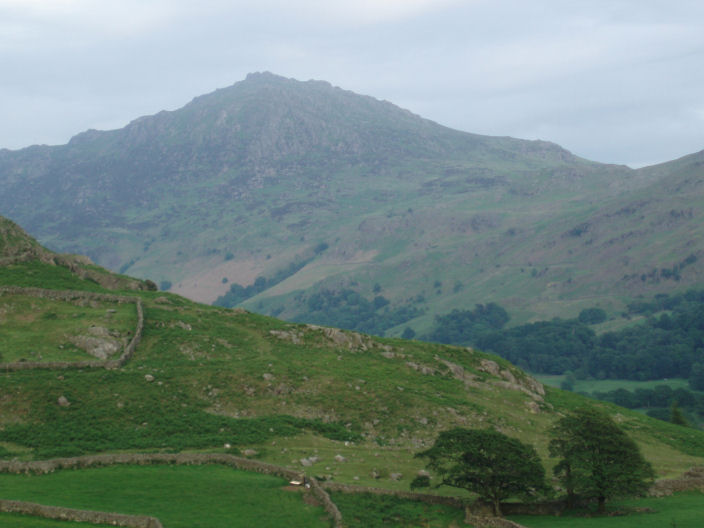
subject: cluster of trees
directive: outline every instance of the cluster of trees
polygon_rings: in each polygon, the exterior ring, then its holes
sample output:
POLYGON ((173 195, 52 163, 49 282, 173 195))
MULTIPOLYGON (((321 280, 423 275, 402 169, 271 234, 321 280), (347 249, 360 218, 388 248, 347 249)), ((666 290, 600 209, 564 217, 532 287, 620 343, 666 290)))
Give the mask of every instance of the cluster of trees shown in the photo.
MULTIPOLYGON (((549 445, 550 455, 559 459, 554 471, 565 492, 568 507, 574 507, 579 499, 596 501, 600 513, 604 513, 606 501, 613 498, 640 494, 646 492, 654 477, 654 472, 650 464, 645 460, 636 444, 608 415, 592 408, 585 407, 577 409, 557 421, 551 431, 552 439, 549 445)), ((537 497, 550 493, 542 463, 534 448, 495 430, 477 430, 456 428, 441 433, 431 448, 415 455, 427 460, 427 467, 438 475, 440 481, 437 486, 445 485, 464 489, 478 494, 481 499, 491 504, 495 515, 501 515, 501 501, 514 496, 537 497)), ((429 476, 418 476, 411 484, 412 489, 430 486, 431 482, 429 476)))
POLYGON ((631 391, 621 388, 605 392, 595 391, 590 395, 597 399, 611 402, 620 406, 632 409, 643 408, 641 409, 670 407, 673 401, 684 407, 698 407, 704 410, 704 396, 682 388, 674 389, 666 385, 658 385, 651 389, 638 389, 631 391))
MULTIPOLYGON (((470 312, 456 311, 436 318, 436 328, 425 339, 461 345, 470 345, 498 354, 521 367, 534 373, 561 374, 571 370, 578 378, 585 377, 644 380, 668 377, 690 378, 693 389, 704 390, 704 290, 692 290, 682 294, 673 296, 659 295, 650 302, 639 302, 630 304, 626 316, 643 315, 647 317, 644 323, 619 330, 597 335, 589 325, 602 321, 605 315, 601 309, 584 309, 577 319, 557 319, 518 326, 508 329, 477 320, 477 310, 470 312)), ((492 307, 492 313, 505 313, 501 307, 487 304, 492 307)))
POLYGON ((423 314, 423 310, 410 304, 405 304, 398 306, 392 306, 387 298, 381 295, 377 295, 370 301, 354 290, 345 288, 341 290, 333 290, 325 289, 308 297, 305 303, 307 310, 296 317, 296 321, 336 327, 372 334, 381 335, 389 328, 398 325, 423 314))
POLYGON ((292 262, 285 268, 278 271, 271 277, 267 278, 263 276, 259 276, 255 279, 254 283, 245 287, 237 283, 232 283, 228 292, 224 295, 217 298, 213 305, 227 308, 231 308, 248 299, 272 287, 301 270, 311 259, 300 259, 292 262))
POLYGON ((604 401, 608 401, 620 406, 632 409, 647 409, 647 414, 652 417, 682 425, 687 425, 704 419, 704 395, 693 392, 683 388, 673 389, 666 385, 659 385, 651 389, 638 389, 631 391, 622 388, 603 392, 597 391, 586 395, 604 401), (689 414, 689 419, 685 416, 689 414))
POLYGON ((488 332, 501 329, 511 319, 504 308, 495 303, 477 304, 473 310, 462 310, 456 309, 448 314, 435 316, 436 325, 434 330, 424 338, 431 341, 449 344, 471 344, 488 332))

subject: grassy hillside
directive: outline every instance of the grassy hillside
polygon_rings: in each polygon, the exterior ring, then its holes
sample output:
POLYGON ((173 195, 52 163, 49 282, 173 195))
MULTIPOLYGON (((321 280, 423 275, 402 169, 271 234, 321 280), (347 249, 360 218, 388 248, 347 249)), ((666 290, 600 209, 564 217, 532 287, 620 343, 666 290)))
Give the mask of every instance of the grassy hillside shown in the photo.
MULTIPOLYGON (((408 477, 422 467, 412 454, 433 440, 438 431, 455 425, 483 427, 492 426, 536 445, 548 465, 546 431, 560 413, 588 401, 579 396, 542 386, 500 358, 462 348, 391 339, 379 339, 332 329, 293 324, 254 314, 196 304, 178 296, 156 292, 136 292, 145 302, 145 325, 143 337, 132 360, 119 370, 92 369, 60 372, 47 370, 8 372, 1 377, 0 440, 3 456, 26 458, 128 450, 222 450, 224 444, 257 451, 262 459, 347 481, 407 489, 408 477), (300 461, 317 455, 319 459, 306 466, 300 461), (396 471, 406 475, 399 481, 389 478, 396 471), (69 405, 57 403, 63 395, 69 405)), ((688 467, 704 456, 704 435, 605 404, 592 403, 608 410, 636 437, 662 474, 671 474, 688 467)), ((95 284, 75 276, 54 278, 57 267, 27 263, 13 265, 14 273, 0 274, 3 285, 28 285, 40 278, 45 287, 97 288, 95 284), (35 273, 16 273, 22 265, 35 273)), ((24 306, 33 318, 43 307, 29 303, 24 295, 4 293, 0 298, 0 304, 14 307, 13 318, 24 306)), ((61 320, 59 307, 52 307, 58 319, 37 317, 36 347, 55 347, 44 327, 61 320)))
MULTIPOLYGON (((615 418, 637 442, 660 476, 674 476, 704 460, 704 433, 649 418, 638 413, 542 385, 502 359, 472 349, 396 339, 384 339, 328 328, 287 322, 251 313, 199 304, 173 294, 142 290, 111 290, 64 267, 31 258, 0 267, 0 316, 4 360, 56 356, 68 363, 83 356, 67 348, 63 340, 97 326, 120 335, 135 327, 135 304, 127 303, 73 301, 33 296, 33 290, 12 290, 11 286, 139 296, 144 307, 144 330, 134 355, 122 368, 40 369, 2 372, 0 381, 0 459, 32 460, 96 453, 177 452, 235 453, 306 473, 322 480, 405 491, 423 464, 413 455, 433 442, 439 431, 455 426, 496 428, 535 446, 548 469, 555 462, 548 457, 548 429, 564 412, 582 405, 597 405, 615 418)), ((121 465, 40 475, 0 475, 0 497, 77 508, 156 516, 169 528, 181 526, 329 526, 321 507, 301 500, 309 496, 286 488, 281 478, 239 471, 223 466, 138 466, 121 465)), ((349 526, 379 526, 404 523, 410 526, 451 526, 461 519, 462 511, 393 499, 334 495, 349 526)), ((57 522, 0 513, 2 525, 55 527, 57 522)), ((671 500, 689 506, 689 496, 671 500)), ((690 518, 678 516, 684 527, 690 518)), ((439 491, 458 495, 458 489, 439 491)))

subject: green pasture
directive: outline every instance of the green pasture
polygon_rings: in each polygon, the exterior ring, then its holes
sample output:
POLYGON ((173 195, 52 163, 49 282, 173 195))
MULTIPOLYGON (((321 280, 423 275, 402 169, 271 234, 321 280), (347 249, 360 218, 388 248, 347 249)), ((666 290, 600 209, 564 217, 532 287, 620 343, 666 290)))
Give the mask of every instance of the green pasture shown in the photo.
POLYGON ((511 516, 510 519, 529 528, 700 528, 704 521, 704 495, 700 492, 685 492, 668 497, 656 498, 647 498, 616 501, 609 504, 606 509, 613 513, 608 516, 594 516, 566 515, 561 517, 549 516, 511 516))
MULTIPOLYGON (((622 388, 626 390, 633 391, 637 389, 652 389, 659 385, 666 385, 674 390, 680 388, 689 389, 688 380, 679 378, 665 378, 667 379, 642 381, 614 379, 597 380, 593 379, 575 381, 573 392, 583 393, 606 392, 622 388)), ((565 380, 566 375, 533 375, 537 380, 546 385, 559 388, 561 383, 565 380)))
MULTIPOLYGON (((307 505, 301 492, 284 489, 287 483, 283 478, 234 470, 223 466, 209 465, 203 466, 115 466, 75 471, 66 470, 39 476, 0 474, 0 497, 65 507, 159 517, 166 528, 231 528, 256 526, 260 528, 288 526, 326 527, 330 524, 322 507, 307 505)), ((18 524, 15 526, 44 526, 37 524, 18 524)))
POLYGON ((342 514, 345 525, 349 528, 372 528, 390 526, 437 528, 464 526, 464 510, 443 505, 432 505, 390 496, 373 495, 368 493, 350 494, 337 492, 329 495, 342 514))
POLYGON ((25 295, 3 294, 0 298, 0 362, 36 361, 66 361, 96 359, 78 346, 80 337, 95 339, 93 331, 99 327, 109 332, 120 347, 114 354, 119 354, 134 331, 137 323, 136 308, 132 303, 119 304, 111 302, 78 300, 68 302, 25 295))

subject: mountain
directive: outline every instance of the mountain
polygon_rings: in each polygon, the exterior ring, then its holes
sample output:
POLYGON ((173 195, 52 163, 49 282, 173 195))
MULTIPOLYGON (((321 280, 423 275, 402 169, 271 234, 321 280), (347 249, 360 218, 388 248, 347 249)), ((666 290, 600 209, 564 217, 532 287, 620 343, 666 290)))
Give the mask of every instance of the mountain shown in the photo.
POLYGON ((112 290, 64 272, 63 268, 28 259, 10 265, 0 264, 0 286, 33 287, 38 279, 48 291, 16 290, 0 292, 3 326, 0 389, 0 459, 41 458, 91 453, 189 451, 221 452, 234 449, 252 453, 266 461, 314 474, 325 474, 339 482, 407 489, 410 479, 423 465, 413 454, 434 440, 438 432, 454 426, 495 427, 536 446, 547 464, 548 430, 559 416, 580 405, 597 406, 615 417, 644 450, 661 475, 675 473, 701 461, 704 454, 704 434, 571 393, 545 387, 505 360, 471 349, 395 339, 384 339, 323 327, 293 324, 248 312, 202 305, 166 292, 112 290), (72 337, 86 332, 94 336, 142 336, 129 360, 117 368, 71 368, 72 363, 91 358, 91 347, 72 337), (64 362, 32 370, 16 367, 48 361, 64 362), (388 474, 398 472, 406 476, 400 480, 388 474))
POLYGON ((551 143, 471 134, 448 129, 390 104, 317 81, 302 82, 259 72, 232 86, 197 98, 179 110, 139 118, 121 130, 84 132, 62 146, 36 146, 16 151, 0 150, 0 212, 17 220, 51 249, 88 255, 102 266, 152 279, 173 291, 209 303, 231 291, 229 302, 292 320, 331 322, 321 317, 335 315, 335 325, 398 336, 407 325, 421 332, 429 329, 435 314, 494 300, 507 308, 515 322, 572 314, 596 304, 614 312, 633 296, 684 287, 701 281, 700 238, 688 247, 668 235, 667 226, 674 222, 695 234, 701 222, 696 202, 701 194, 656 195, 657 214, 674 215, 645 230, 654 211, 636 205, 666 187, 673 171, 685 171, 688 162, 638 170, 586 161, 551 143), (635 280, 642 275, 679 266, 692 255, 698 258, 674 278, 635 280), (368 313, 368 323, 360 323, 358 312, 368 313))

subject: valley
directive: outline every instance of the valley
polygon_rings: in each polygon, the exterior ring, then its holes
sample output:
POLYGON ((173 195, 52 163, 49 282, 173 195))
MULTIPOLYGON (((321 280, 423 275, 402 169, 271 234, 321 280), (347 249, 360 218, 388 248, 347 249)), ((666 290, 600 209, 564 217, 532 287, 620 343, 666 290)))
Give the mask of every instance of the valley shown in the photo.
MULTIPOLYGON (((144 285, 144 289, 110 291, 47 257, 45 262, 19 260, 0 268, 0 279, 5 289, 0 296, 0 306, 36 316, 34 346, 54 347, 48 327, 85 308, 62 300, 45 307, 31 296, 38 281, 48 293, 55 289, 96 294, 119 294, 139 298, 144 310, 143 332, 131 358, 119 368, 90 367, 30 368, 15 370, 1 365, 0 388, 0 458, 22 464, 35 460, 80 460, 87 455, 139 457, 231 457, 238 465, 269 463, 279 471, 301 474, 319 481, 404 491, 424 464, 413 455, 433 442, 437 432, 454 426, 493 427, 534 446, 548 469, 555 462, 548 454, 549 431, 557 417, 583 405, 601 408, 633 437, 660 477, 676 477, 704 459, 704 432, 655 420, 636 412, 543 385, 499 357, 462 347, 376 337, 312 325, 290 323, 241 310, 207 306, 144 285), (57 318, 38 316, 40 308, 57 314, 57 318)), ((18 476, 2 475, 2 498, 34 500, 62 490, 74 499, 54 499, 61 506, 158 515, 167 527, 179 524, 153 502, 165 499, 138 492, 144 510, 98 502, 87 493, 81 502, 73 491, 94 482, 100 496, 132 501, 128 495, 111 493, 96 480, 103 471, 115 487, 130 473, 149 483, 148 473, 165 485, 173 479, 161 472, 172 472, 174 485, 188 485, 187 467, 154 465, 131 469, 129 464, 96 469, 58 470, 55 478, 68 479, 59 487, 48 476, 29 479, 28 484, 49 486, 45 492, 19 491, 18 476)), ((322 510, 305 506, 297 492, 291 496, 291 518, 308 515, 325 520, 322 510)), ((14 236, 32 242, 19 228, 5 221, 5 242, 14 236)), ((239 475, 208 465, 192 470, 239 479, 239 475)), ((22 347, 21 333, 8 335, 9 348, 22 347)), ((449 509, 438 522, 447 523, 457 516, 449 509)), ((261 493, 253 506, 256 512, 269 495, 261 493)), ((126 306, 128 328, 134 323, 134 310, 126 306)), ((274 491, 285 482, 275 479, 266 484, 274 491)), ((182 503, 185 510, 201 509, 189 501, 182 503)), ((109 307, 95 306, 101 318, 109 307)), ((225 526, 214 517, 207 526, 225 526)), ((415 515, 427 518, 422 507, 415 515)), ((223 520, 233 514, 222 510, 223 520)))
MULTIPOLYGON (((475 494, 450 486, 418 455, 453 428, 491 430, 534 449, 552 494, 529 490, 542 504, 565 491, 559 468, 582 459, 557 460, 555 424, 580 412, 596 413, 626 435, 664 484, 685 482, 674 495, 640 498, 607 497, 610 511, 626 510, 625 525, 671 522, 695 528, 702 488, 697 467, 704 465, 704 360, 702 355, 704 151, 640 170, 588 161, 551 142, 479 135, 450 129, 391 104, 318 81, 301 81, 259 72, 234 85, 197 97, 180 109, 138 118, 119 130, 82 132, 67 144, 0 151, 0 453, 0 523, 9 526, 71 526, 71 522, 22 514, 7 499, 59 507, 95 526, 117 523, 87 510, 137 516, 125 525, 154 526, 458 526, 480 502, 475 494), (419 478, 433 487, 409 492, 419 478)), ((534 504, 515 492, 513 519, 525 526, 610 526, 612 517, 523 516, 534 504)))

